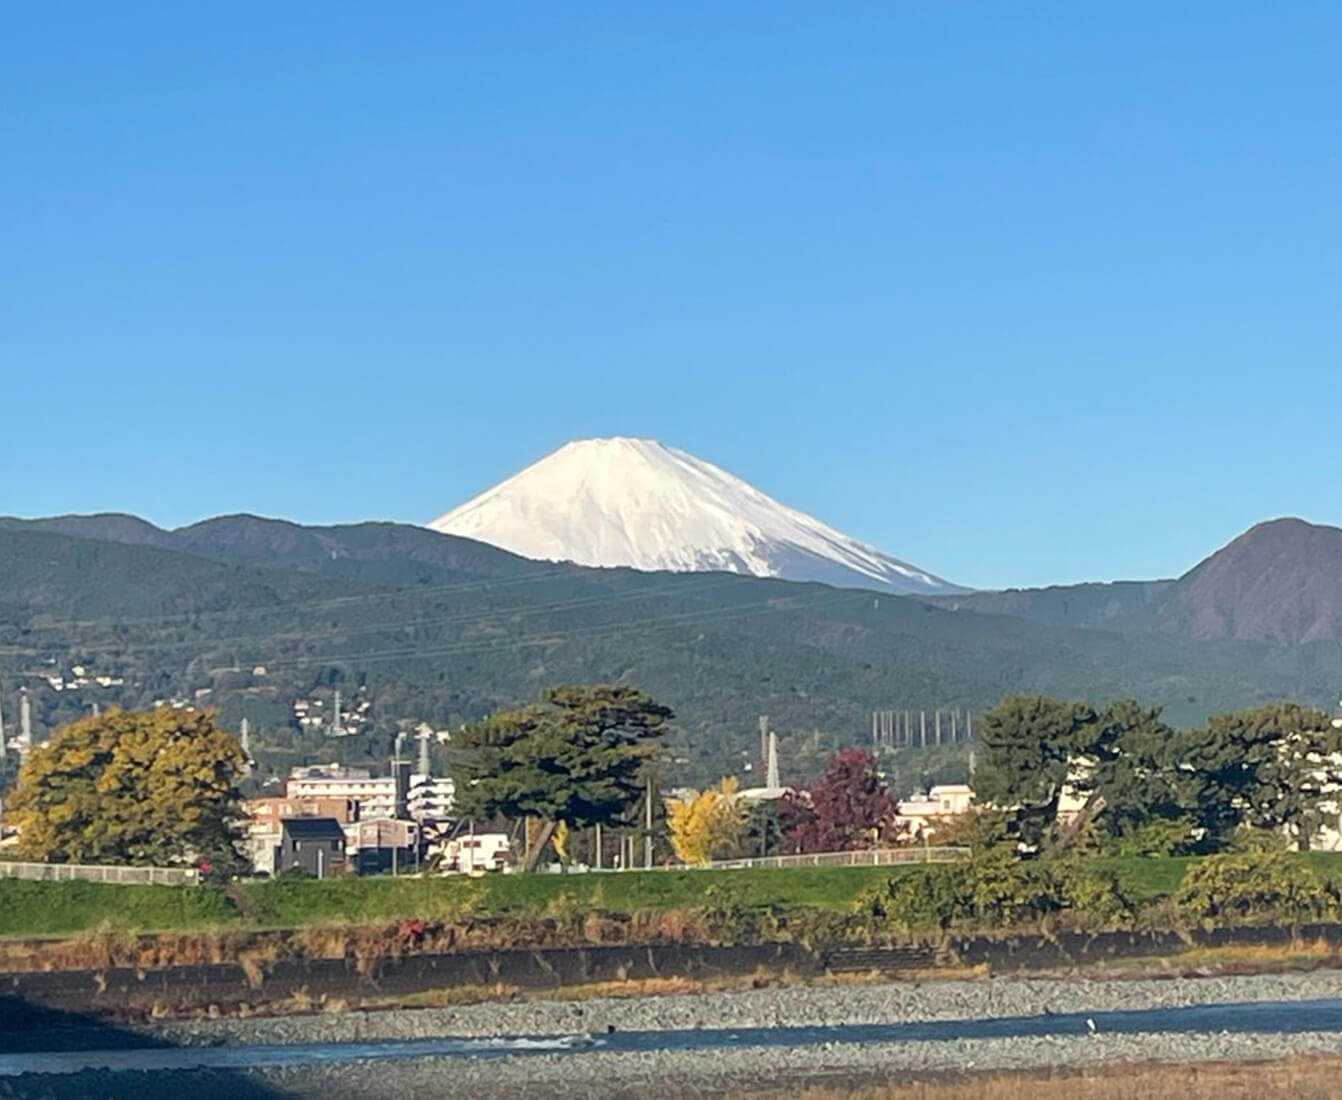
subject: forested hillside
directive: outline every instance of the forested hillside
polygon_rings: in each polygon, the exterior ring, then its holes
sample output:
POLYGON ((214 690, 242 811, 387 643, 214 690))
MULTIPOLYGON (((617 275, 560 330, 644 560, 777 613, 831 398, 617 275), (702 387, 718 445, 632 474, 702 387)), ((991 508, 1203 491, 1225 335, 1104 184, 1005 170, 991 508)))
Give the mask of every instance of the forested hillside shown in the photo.
POLYGON ((1142 635, 1064 627, 931 605, 927 601, 725 574, 654 574, 535 563, 462 539, 389 523, 317 528, 231 516, 169 533, 108 516, 106 533, 85 520, 80 537, 18 520, 0 525, 0 639, 5 712, 12 724, 18 686, 29 687, 39 728, 51 728, 98 703, 140 706, 177 699, 219 706, 227 723, 246 713, 259 733, 262 766, 279 768, 298 757, 384 755, 396 730, 423 719, 442 729, 534 696, 546 685, 566 681, 627 680, 675 708, 678 718, 671 744, 685 779, 722 773, 756 750, 756 716, 768 712, 782 738, 785 769, 812 770, 832 747, 867 741, 873 708, 987 707, 1016 689, 1101 699, 1130 694, 1165 704, 1175 724, 1282 696, 1322 705, 1332 701, 1341 649, 1333 642, 1287 648, 1250 641, 1199 642, 1164 634, 1142 635), (328 697, 335 689, 370 700, 370 735, 333 741, 293 724, 295 699, 328 697), (124 684, 71 683, 74 666, 124 684))

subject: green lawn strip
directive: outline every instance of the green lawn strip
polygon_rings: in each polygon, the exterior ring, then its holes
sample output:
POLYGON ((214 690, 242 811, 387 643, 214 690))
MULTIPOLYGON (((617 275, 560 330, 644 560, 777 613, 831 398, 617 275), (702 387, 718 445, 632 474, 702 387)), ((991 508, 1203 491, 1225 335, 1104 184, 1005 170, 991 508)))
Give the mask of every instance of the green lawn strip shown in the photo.
POLYGON ((294 879, 242 884, 251 913, 244 923, 230 899, 214 888, 114 885, 97 883, 0 880, 0 936, 78 934, 102 928, 142 932, 202 930, 221 926, 275 928, 374 923, 407 919, 450 920, 469 913, 482 916, 542 915, 556 909, 602 909, 615 912, 654 912, 711 905, 847 910, 864 890, 888 879, 893 869, 873 867, 834 867, 771 870, 668 871, 555 875, 503 875, 480 878, 340 878, 321 881, 294 879))
POLYGON ((668 871, 529 876, 503 876, 486 880, 488 888, 476 911, 503 914, 541 912, 557 899, 566 899, 567 903, 618 912, 661 911, 717 904, 733 904, 753 908, 803 908, 848 909, 865 888, 888 880, 893 869, 886 867, 824 867, 816 868, 668 871))
POLYGON ((862 891, 889 878, 890 868, 845 867, 772 870, 668 871, 547 875, 497 875, 473 880, 454 878, 425 879, 345 878, 316 882, 309 880, 279 880, 243 887, 254 908, 253 922, 267 927, 287 927, 327 923, 359 923, 408 918, 449 919, 467 913, 483 916, 542 915, 557 908, 599 909, 621 913, 646 912, 729 904, 761 909, 770 907, 848 909, 862 891))
POLYGON ((324 880, 281 879, 242 886, 252 908, 249 924, 256 927, 283 928, 343 924, 369 924, 406 919, 451 920, 479 909, 475 903, 482 893, 475 881, 464 878, 439 878, 427 879, 349 876, 324 880))
MULTIPOLYGON (((450 920, 469 914, 481 916, 532 916, 578 908, 630 913, 717 906, 848 911, 862 892, 906 871, 897 867, 803 867, 782 869, 511 875, 493 875, 474 880, 456 877, 426 879, 345 877, 323 881, 287 879, 241 884, 251 909, 245 922, 230 899, 214 888, 123 885, 77 882, 34 882, 0 879, 0 936, 43 936, 85 933, 100 929, 148 932, 172 932, 227 927, 286 928, 333 924, 373 924, 407 919, 450 920)), ((1175 891, 1193 857, 1099 857, 1093 865, 1114 871, 1125 894, 1147 904, 1175 891)), ((1342 878, 1342 853, 1310 852, 1298 857, 1323 877, 1342 878)))
POLYGON ((195 887, 128 885, 81 882, 55 883, 0 879, 0 936, 44 936, 82 933, 100 929, 123 931, 186 931, 238 925, 238 915, 232 903, 218 890, 195 887))
POLYGON ((1092 862, 1095 869, 1111 871, 1117 876, 1119 887, 1126 896, 1144 904, 1173 893, 1179 886, 1186 870, 1196 857, 1169 857, 1113 856, 1095 858, 1092 862))
POLYGON ((1313 851, 1300 854, 1298 858, 1305 862, 1320 878, 1342 880, 1342 852, 1313 851))

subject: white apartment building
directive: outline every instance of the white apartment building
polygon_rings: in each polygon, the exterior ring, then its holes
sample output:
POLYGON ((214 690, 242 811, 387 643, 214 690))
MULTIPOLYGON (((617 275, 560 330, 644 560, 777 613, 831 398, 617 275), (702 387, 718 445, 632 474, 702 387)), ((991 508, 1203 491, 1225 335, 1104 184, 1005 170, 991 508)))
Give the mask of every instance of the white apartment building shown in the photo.
POLYGON ((971 808, 974 796, 972 788, 966 784, 943 784, 932 787, 925 797, 902 800, 898 803, 896 821, 900 824, 908 826, 914 836, 935 834, 936 822, 968 812, 971 808))
MULTIPOLYGON (((286 785, 286 798, 307 800, 344 799, 357 806, 357 819, 394 818, 396 810, 396 781, 394 775, 372 776, 369 769, 332 765, 293 768, 286 785)), ((440 821, 448 818, 454 801, 455 786, 451 778, 413 773, 408 777, 407 804, 410 817, 419 821, 440 821)))

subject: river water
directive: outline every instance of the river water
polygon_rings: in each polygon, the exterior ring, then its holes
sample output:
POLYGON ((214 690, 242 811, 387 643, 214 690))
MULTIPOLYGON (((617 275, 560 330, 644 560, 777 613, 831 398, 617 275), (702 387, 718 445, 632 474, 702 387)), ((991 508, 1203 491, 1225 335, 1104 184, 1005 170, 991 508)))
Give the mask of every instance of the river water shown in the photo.
POLYGON ((326 1043, 163 1047, 137 1049, 0 1053, 0 1077, 28 1073, 65 1074, 88 1069, 135 1070, 233 1069, 423 1058, 490 1058, 544 1054, 580 1057, 586 1051, 700 1051, 752 1047, 801 1047, 828 1044, 867 1044, 1112 1033, 1134 1034, 1342 1032, 1342 999, 1233 1003, 1138 1010, 941 1020, 892 1024, 637 1031, 542 1037, 463 1038, 454 1037, 326 1043))

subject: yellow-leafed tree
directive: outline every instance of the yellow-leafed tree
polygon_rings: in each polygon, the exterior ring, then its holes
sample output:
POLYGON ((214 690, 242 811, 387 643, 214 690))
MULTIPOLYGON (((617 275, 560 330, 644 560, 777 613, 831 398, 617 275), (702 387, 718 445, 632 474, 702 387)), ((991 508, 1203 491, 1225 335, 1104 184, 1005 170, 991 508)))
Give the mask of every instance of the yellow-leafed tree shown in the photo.
POLYGON ((19 852, 23 857, 44 862, 105 863, 140 865, 180 865, 206 860, 222 871, 240 870, 241 796, 238 785, 247 763, 238 741, 215 725, 212 713, 164 708, 146 712, 111 711, 63 726, 27 757, 8 803, 8 818, 19 828, 19 852))
POLYGON ((701 792, 691 791, 684 799, 672 799, 669 803, 669 825, 673 847, 681 861, 691 864, 705 864, 715 859, 730 858, 739 853, 746 819, 745 809, 736 797, 740 785, 735 778, 727 777, 718 786, 701 792))

